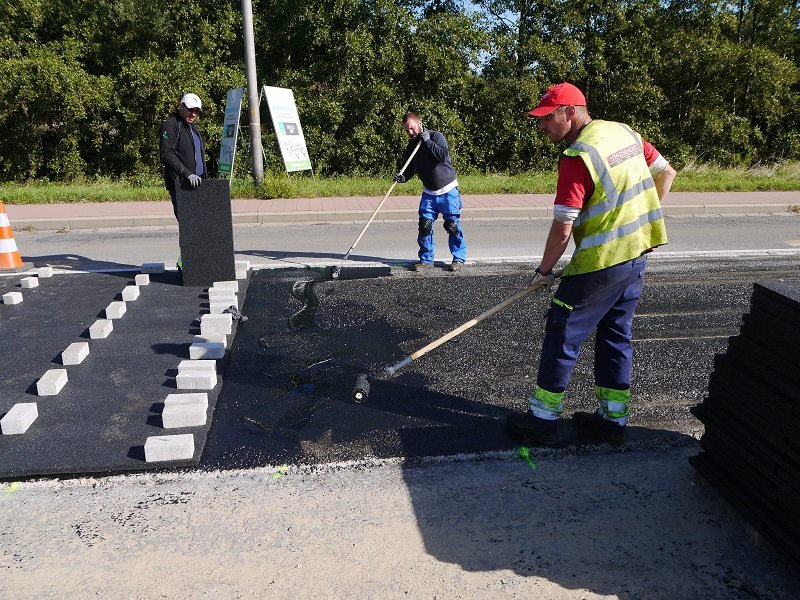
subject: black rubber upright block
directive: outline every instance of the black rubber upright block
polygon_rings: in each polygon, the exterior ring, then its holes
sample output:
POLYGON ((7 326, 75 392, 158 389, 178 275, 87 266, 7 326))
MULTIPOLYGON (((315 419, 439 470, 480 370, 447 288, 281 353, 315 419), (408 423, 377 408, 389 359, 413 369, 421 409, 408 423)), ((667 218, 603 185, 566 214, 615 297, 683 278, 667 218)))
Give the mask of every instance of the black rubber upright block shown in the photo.
POLYGON ((774 315, 780 319, 796 326, 800 326, 800 282, 784 281, 780 282, 773 282, 755 283, 752 296, 752 305, 760 306, 764 310, 774 315))
POLYGON ((176 200, 179 226, 179 240, 181 252, 183 276, 183 285, 188 286, 210 287, 215 281, 235 280, 235 273, 232 222, 229 182, 225 180, 210 180, 204 180, 197 189, 178 189, 176 200))

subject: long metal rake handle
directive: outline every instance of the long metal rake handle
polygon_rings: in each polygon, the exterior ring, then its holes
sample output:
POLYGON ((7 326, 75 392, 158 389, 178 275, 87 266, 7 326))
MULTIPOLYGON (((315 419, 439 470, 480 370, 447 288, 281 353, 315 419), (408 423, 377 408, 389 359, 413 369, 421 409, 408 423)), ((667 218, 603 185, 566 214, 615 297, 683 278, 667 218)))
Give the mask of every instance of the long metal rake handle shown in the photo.
MULTIPOLYGON (((337 279, 343 265, 348 259, 350 255, 365 233, 367 229, 378 213, 382 206, 393 190, 397 182, 394 181, 383 198, 377 206, 357 237, 347 252, 338 266, 334 270, 332 275, 333 279, 337 279)), ((421 145, 422 140, 421 138, 407 160, 398 173, 403 173, 411 162, 421 145)))
POLYGON ((540 283, 528 287, 518 292, 517 293, 446 334, 435 340, 398 362, 385 368, 384 373, 385 376, 391 376, 396 372, 435 348, 455 337, 484 320, 531 293, 550 284, 540 283))

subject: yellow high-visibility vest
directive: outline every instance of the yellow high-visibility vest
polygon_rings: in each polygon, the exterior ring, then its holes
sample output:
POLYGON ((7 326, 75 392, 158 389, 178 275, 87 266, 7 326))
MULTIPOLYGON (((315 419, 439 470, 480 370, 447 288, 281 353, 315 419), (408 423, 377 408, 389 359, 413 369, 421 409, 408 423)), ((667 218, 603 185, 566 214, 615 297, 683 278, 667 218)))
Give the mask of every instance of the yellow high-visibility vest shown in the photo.
POLYGON ((572 230, 576 248, 571 260, 563 272, 564 276, 594 272, 639 257, 647 250, 667 243, 666 231, 657 190, 644 157, 642 138, 625 124, 609 121, 593 120, 583 129, 574 143, 563 152, 566 156, 582 158, 594 183, 594 193, 581 210, 572 230))

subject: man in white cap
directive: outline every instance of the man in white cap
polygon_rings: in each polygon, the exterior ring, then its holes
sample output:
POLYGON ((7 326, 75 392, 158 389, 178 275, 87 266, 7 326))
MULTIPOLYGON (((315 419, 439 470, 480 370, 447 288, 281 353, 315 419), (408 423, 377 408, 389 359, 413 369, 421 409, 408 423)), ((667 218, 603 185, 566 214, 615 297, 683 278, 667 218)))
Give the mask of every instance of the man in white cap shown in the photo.
POLYGON ((177 189, 185 183, 192 188, 197 188, 201 183, 202 179, 208 177, 204 157, 204 144, 197 126, 196 121, 202 110, 202 102, 195 93, 187 93, 181 99, 177 113, 163 123, 160 133, 160 157, 164 167, 164 179, 166 188, 170 195, 174 211, 177 219, 176 195, 177 189))

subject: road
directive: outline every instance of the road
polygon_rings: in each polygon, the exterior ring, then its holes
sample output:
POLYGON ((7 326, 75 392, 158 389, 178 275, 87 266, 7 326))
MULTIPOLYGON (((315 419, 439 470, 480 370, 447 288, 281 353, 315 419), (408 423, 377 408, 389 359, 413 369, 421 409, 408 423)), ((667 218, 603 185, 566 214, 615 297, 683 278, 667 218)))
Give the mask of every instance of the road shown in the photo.
MULTIPOLYGON (((5 598, 480 598, 605 599, 741 598, 778 599, 795 597, 800 580, 796 566, 767 546, 750 543, 743 522, 715 492, 696 477, 686 458, 700 450, 692 435, 616 453, 605 448, 535 450, 529 463, 509 452, 414 461, 369 458, 340 464, 145 474, 52 481, 7 482, 0 484, 0 568, 5 598)), ((670 251, 675 257, 669 269, 689 299, 705 253, 724 253, 728 261, 740 254, 762 255, 762 273, 769 270, 770 254, 800 254, 800 216, 788 214, 780 217, 669 218, 670 251), (689 257, 683 274, 680 257, 689 257)), ((174 228, 54 233, 16 232, 16 239, 26 260, 78 269, 118 268, 153 261, 170 261, 178 252, 174 228)), ((236 226, 236 252, 258 264, 337 262, 361 228, 357 225, 236 226)), ((541 251, 549 223, 546 219, 465 222, 471 259, 530 258, 541 251)), ((414 256, 414 223, 375 223, 358 249, 356 259, 410 261, 414 256)), ((659 332, 660 303, 674 311, 674 299, 659 291, 649 318, 659 332)), ((681 358, 685 343, 651 359, 664 364, 681 358)), ((715 327, 711 309, 694 318, 705 328, 715 327)), ((712 307, 714 281, 702 281, 712 292, 701 300, 712 307)), ((674 389, 674 376, 662 382, 665 396, 674 389)), ((738 280, 736 270, 725 270, 726 284, 738 280)))
MULTIPOLYGON (((25 260, 37 263, 58 265, 77 270, 111 269, 139 265, 144 262, 164 262, 169 265, 178 257, 177 227, 157 227, 130 229, 78 230, 63 232, 15 232, 16 240, 25 260)), ((667 224, 670 243, 659 252, 672 254, 724 252, 734 256, 742 252, 773 250, 800 252, 800 214, 786 213, 780 216, 702 217, 667 217, 667 224)), ((361 231, 363 223, 339 224, 301 224, 234 226, 234 241, 237 257, 251 260, 253 265, 282 264, 289 266, 300 264, 338 263, 361 231)), ((469 260, 510 259, 537 256, 542 251, 551 220, 538 218, 499 220, 466 220, 464 224, 469 260)), ((373 222, 350 257, 352 261, 412 261, 416 259, 416 222, 373 222)), ((437 260, 449 261, 446 235, 438 223, 436 227, 437 260)))

